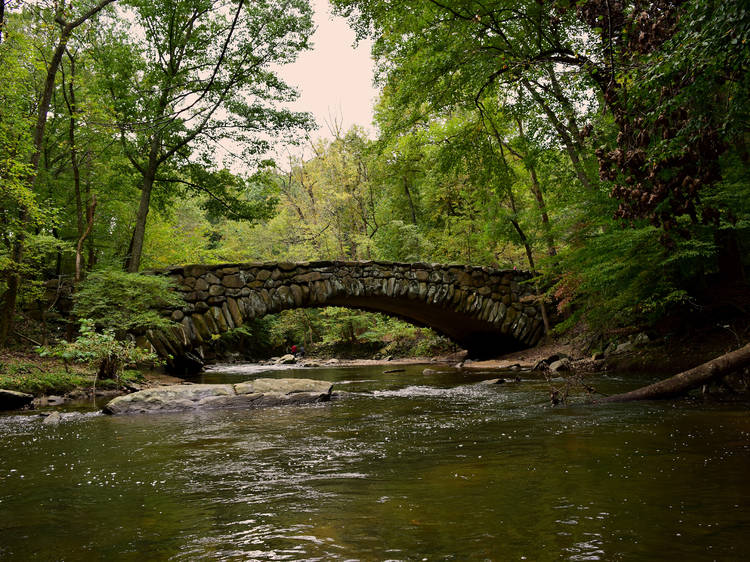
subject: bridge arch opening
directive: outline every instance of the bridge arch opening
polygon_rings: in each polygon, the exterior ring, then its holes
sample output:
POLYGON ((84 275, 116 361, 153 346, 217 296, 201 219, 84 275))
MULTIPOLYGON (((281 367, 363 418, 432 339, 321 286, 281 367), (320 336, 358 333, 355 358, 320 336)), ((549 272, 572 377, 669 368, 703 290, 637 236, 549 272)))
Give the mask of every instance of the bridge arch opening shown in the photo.
POLYGON ((375 359, 396 356, 431 357, 456 353, 462 350, 461 346, 449 338, 426 326, 420 326, 389 314, 367 311, 351 307, 328 306, 311 308, 292 308, 246 322, 241 329, 229 331, 203 349, 206 360, 221 360, 227 358, 260 361, 288 353, 292 345, 304 346, 306 354, 325 358, 362 359, 375 359))

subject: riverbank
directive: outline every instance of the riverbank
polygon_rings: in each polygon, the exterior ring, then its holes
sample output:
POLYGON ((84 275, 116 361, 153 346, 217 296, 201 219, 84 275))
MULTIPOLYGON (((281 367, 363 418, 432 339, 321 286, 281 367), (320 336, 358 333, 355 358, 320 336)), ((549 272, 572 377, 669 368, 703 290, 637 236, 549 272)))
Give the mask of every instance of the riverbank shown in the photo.
MULTIPOLYGON (((465 351, 430 357, 395 357, 372 359, 335 359, 310 356, 298 360, 292 367, 318 367, 322 366, 363 367, 379 366, 386 372, 395 372, 404 366, 419 364, 434 364, 469 370, 494 370, 515 369, 527 371, 562 358, 567 360, 566 369, 578 376, 605 372, 658 374, 667 377, 705 362, 738 348, 750 341, 750 330, 746 324, 734 325, 719 323, 678 334, 637 332, 610 339, 601 351, 591 344, 591 334, 584 332, 538 345, 533 348, 514 352, 492 359, 475 361, 468 358, 465 351)), ((39 407, 112 396, 165 385, 181 384, 184 380, 153 369, 126 370, 118 381, 96 379, 94 369, 87 365, 66 364, 58 359, 40 356, 34 352, 0 352, 0 388, 34 395, 33 405, 39 407)), ((734 377, 740 381, 733 388, 747 391, 750 374, 743 372, 734 377)))
POLYGON ((62 360, 49 357, 42 357, 32 351, 5 351, 0 354, 0 389, 21 393, 33 397, 29 404, 33 407, 42 407, 59 405, 68 402, 96 400, 96 398, 111 397, 165 384, 177 384, 183 380, 154 370, 146 369, 124 371, 118 380, 96 378, 96 369, 86 364, 70 363, 66 364, 62 360))

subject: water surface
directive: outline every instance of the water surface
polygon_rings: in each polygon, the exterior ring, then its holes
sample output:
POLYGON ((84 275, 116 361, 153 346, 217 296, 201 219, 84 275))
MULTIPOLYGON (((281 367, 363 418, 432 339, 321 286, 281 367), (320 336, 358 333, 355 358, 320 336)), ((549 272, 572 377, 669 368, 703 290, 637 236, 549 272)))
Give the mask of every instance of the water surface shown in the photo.
MULTIPOLYGON (((202 376, 205 382, 237 382, 261 376, 300 376, 333 380, 346 397, 329 403, 298 407, 119 417, 90 414, 52 426, 41 425, 38 416, 0 416, 0 559, 15 560, 485 560, 742 560, 750 550, 750 417, 746 404, 707 404, 672 402, 550 408, 546 382, 527 377, 519 383, 491 386, 473 384, 498 373, 421 374, 424 366, 406 366, 406 372, 383 374, 384 367, 300 369, 259 373, 241 366, 220 368, 202 376)), ((600 376, 593 385, 606 393, 630 388, 640 381, 600 376)))

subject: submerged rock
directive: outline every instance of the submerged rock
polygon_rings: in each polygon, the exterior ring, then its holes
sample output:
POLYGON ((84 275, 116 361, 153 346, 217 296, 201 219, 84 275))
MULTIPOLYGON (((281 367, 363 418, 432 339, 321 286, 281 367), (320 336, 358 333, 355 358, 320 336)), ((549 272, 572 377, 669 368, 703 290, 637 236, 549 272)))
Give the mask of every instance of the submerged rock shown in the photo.
POLYGON ((49 415, 45 417, 42 423, 46 425, 55 425, 59 424, 62 418, 60 413, 56 411, 52 411, 49 415))
POLYGON ((509 383, 516 383, 521 382, 520 377, 516 376, 510 378, 496 378, 484 380, 477 383, 477 385, 497 385, 509 383))
POLYGON ((21 408, 31 403, 34 399, 33 395, 10 390, 0 389, 0 410, 8 410, 21 408))
POLYGON ((292 404, 301 404, 326 401, 330 399, 332 388, 331 382, 306 379, 261 379, 235 384, 206 384, 180 385, 154 388, 115 398, 104 407, 104 412, 111 415, 122 414, 187 411, 204 409, 265 407, 292 404))

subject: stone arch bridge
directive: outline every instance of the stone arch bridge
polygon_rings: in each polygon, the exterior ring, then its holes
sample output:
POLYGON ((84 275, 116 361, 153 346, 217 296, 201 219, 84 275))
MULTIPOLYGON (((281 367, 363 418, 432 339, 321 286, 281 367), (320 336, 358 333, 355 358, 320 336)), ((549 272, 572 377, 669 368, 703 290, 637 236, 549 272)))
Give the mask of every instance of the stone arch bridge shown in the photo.
POLYGON ((203 344, 248 320, 292 308, 306 307, 339 306, 386 313, 434 330, 450 338, 469 351, 470 356, 492 356, 534 345, 543 335, 542 317, 527 272, 460 265, 446 265, 415 263, 318 261, 301 263, 263 263, 181 266, 158 272, 172 278, 187 304, 182 308, 165 311, 176 323, 173 329, 161 332, 148 332, 147 337, 158 353, 167 359, 170 369, 183 372, 193 370, 199 365, 203 344))

